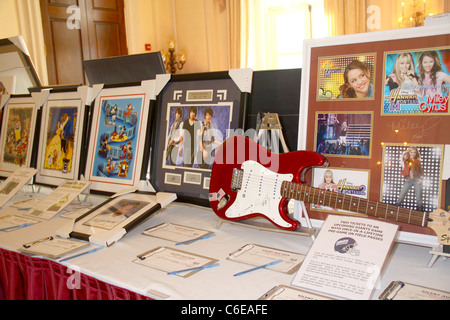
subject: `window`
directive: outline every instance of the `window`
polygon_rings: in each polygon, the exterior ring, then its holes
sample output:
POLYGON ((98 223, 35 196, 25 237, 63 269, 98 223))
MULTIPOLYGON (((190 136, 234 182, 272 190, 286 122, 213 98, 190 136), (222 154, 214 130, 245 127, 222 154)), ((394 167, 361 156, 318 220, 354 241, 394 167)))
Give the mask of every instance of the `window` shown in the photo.
POLYGON ((256 35, 249 40, 248 59, 248 67, 255 69, 277 69, 302 68, 303 40, 318 37, 328 36, 328 29, 324 13, 323 0, 312 0, 308 1, 290 0, 260 0, 259 6, 255 6, 250 12, 255 15, 264 13, 264 18, 250 17, 252 24, 250 24, 250 34, 256 35))

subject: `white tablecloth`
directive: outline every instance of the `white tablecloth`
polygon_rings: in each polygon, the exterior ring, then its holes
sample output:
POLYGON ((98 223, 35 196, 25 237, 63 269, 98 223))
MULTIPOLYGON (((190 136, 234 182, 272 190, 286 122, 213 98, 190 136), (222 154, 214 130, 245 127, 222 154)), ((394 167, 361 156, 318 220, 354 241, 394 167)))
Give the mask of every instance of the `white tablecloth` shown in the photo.
MULTIPOLYGON (((264 269, 238 277, 232 277, 236 273, 251 266, 225 259, 230 253, 243 246, 250 243, 306 254, 313 241, 310 237, 274 232, 263 231, 225 222, 217 229, 218 219, 211 209, 176 202, 163 209, 130 232, 117 243, 100 251, 70 260, 62 264, 103 281, 158 299, 222 300, 227 299, 256 299, 276 285, 290 285, 295 275, 291 275, 264 269), (203 270, 187 278, 169 275, 164 272, 133 263, 137 255, 159 246, 167 246, 218 259, 220 267, 203 270), (142 234, 143 230, 164 222, 169 222, 209 230, 215 232, 215 237, 197 241, 188 245, 176 246, 173 242, 148 236, 142 234)), ((429 252, 431 248, 396 243, 387 259, 378 284, 371 298, 376 299, 392 280, 399 280, 450 292, 450 260, 439 258, 430 269, 427 265, 431 257, 429 252)), ((9 250, 15 250, 25 243, 50 235, 68 220, 59 215, 51 220, 11 232, 0 232, 0 247, 9 250)))

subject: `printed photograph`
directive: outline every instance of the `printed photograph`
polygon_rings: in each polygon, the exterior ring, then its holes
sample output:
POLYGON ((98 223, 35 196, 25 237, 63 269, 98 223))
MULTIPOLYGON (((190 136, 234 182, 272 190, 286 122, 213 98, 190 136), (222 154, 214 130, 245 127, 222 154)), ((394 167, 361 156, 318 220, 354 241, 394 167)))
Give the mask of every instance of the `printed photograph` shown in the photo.
POLYGON ((449 115, 448 105, 450 82, 450 47, 433 49, 423 49, 411 51, 393 52, 386 52, 384 55, 384 85, 383 114, 388 115, 433 115, 440 114, 449 115))
POLYGON ((319 57, 318 70, 317 100, 354 99, 373 99, 375 79, 375 72, 376 68, 375 64, 376 58, 376 54, 367 54, 343 56, 319 57))
POLYGON ((143 201, 122 199, 105 209, 94 217, 83 224, 87 226, 100 228, 110 230, 112 229, 120 223, 133 215, 146 206, 148 202, 143 201))
MULTIPOLYGON (((331 167, 327 168, 314 168, 313 173, 313 187, 320 189, 363 198, 367 199, 368 195, 370 170, 334 168, 331 167)), ((342 213, 344 212, 349 213, 355 213, 350 211, 344 210, 331 206, 327 206, 312 204, 311 209, 327 211, 332 211, 342 213)))
POLYGON ((382 202, 424 212, 431 212, 437 209, 440 204, 440 191, 443 160, 443 146, 435 145, 416 145, 394 144, 386 144, 384 147, 383 164, 382 191, 382 202))
POLYGON ((163 167, 180 167, 196 169, 210 170, 212 165, 215 153, 215 149, 226 139, 231 122, 232 108, 232 104, 191 105, 177 104, 168 104, 167 118, 167 129, 165 153, 163 167))
POLYGON ((373 113, 326 113, 316 112, 316 152, 321 154, 335 156, 364 157, 370 157, 371 153, 372 129, 373 113))

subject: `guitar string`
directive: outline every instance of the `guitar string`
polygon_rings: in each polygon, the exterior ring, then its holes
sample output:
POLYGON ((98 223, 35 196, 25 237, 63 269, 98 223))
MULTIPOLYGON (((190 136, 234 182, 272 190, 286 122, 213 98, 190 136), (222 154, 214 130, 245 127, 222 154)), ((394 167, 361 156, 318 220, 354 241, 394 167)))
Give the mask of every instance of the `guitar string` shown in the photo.
POLYGON ((313 198, 311 202, 315 203, 316 191, 320 191, 317 197, 318 202, 320 202, 319 197, 322 193, 326 198, 327 194, 330 198, 329 204, 331 205, 333 199, 338 208, 337 200, 341 200, 339 204, 341 209, 348 210, 359 213, 362 213, 381 218, 392 220, 400 221, 422 226, 425 226, 428 219, 428 213, 426 213, 390 204, 388 204, 355 196, 340 193, 321 189, 302 184, 294 183, 286 181, 286 182, 295 187, 284 191, 289 194, 297 186, 303 189, 307 189, 309 193, 304 192, 304 199, 308 198, 309 199, 313 198), (360 210, 361 201, 367 208, 360 210), (359 206, 355 209, 350 208, 356 205, 357 201, 359 206), (378 215, 379 211, 383 214, 378 215))
MULTIPOLYGON (((398 206, 354 196, 326 190, 323 190, 300 183, 279 179, 276 174, 266 175, 257 175, 250 173, 244 172, 242 183, 246 182, 246 187, 250 187, 255 188, 255 186, 261 191, 273 190, 274 187, 280 188, 280 193, 283 182, 286 182, 293 186, 300 186, 303 188, 308 188, 310 192, 315 190, 319 190, 319 194, 317 196, 313 195, 313 201, 307 201, 316 204, 320 204, 319 196, 323 191, 324 197, 329 193, 329 206, 336 207, 331 205, 333 200, 337 205, 337 200, 342 200, 339 204, 341 209, 371 215, 377 217, 406 222, 414 224, 423 225, 428 218, 426 213, 424 213, 410 209, 405 208, 398 206), (359 205, 362 201, 366 206, 366 210, 360 212, 359 205), (356 202, 353 198, 357 198, 358 206, 356 210, 351 208, 352 204, 356 202), (385 214, 377 215, 377 212, 385 212, 385 214), (374 213, 368 212, 369 206, 374 213), (316 197, 318 201, 314 201, 316 197), (376 210, 372 210, 374 206, 376 210), (395 207, 395 211, 391 209, 395 207)), ((297 199, 293 194, 288 197, 299 201, 303 199, 297 199)), ((303 200, 307 197, 310 199, 312 195, 304 195, 303 200)), ((286 192, 290 193, 288 189, 286 192)))

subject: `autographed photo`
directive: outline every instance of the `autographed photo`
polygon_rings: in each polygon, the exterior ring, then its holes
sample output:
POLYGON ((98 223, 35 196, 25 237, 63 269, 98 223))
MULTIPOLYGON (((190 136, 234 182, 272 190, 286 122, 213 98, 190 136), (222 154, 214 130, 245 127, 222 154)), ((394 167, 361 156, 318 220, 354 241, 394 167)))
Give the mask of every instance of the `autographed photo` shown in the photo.
POLYGON ((440 48, 430 48, 397 52, 386 52, 384 56, 385 72, 384 77, 385 81, 383 105, 383 114, 388 115, 433 115, 440 114, 449 115, 448 105, 450 82, 450 47, 442 47, 440 48))
POLYGON ((136 187, 139 183, 142 167, 143 152, 145 147, 147 121, 149 105, 145 94, 137 87, 114 89, 104 89, 96 99, 90 136, 88 156, 86 167, 86 177, 92 184, 90 188, 107 192, 116 192, 126 187, 136 187))
MULTIPOLYGON (((41 131, 38 160, 38 172, 36 177, 36 181, 50 184, 59 185, 64 180, 74 180, 78 179, 80 160, 80 152, 83 128, 84 108, 81 99, 57 99, 51 95, 49 99, 43 107, 41 126, 41 131)), ((76 94, 68 92, 66 96, 70 97, 76 94)))
POLYGON ((30 166, 32 147, 36 122, 37 107, 31 98, 11 98, 5 107, 3 113, 3 119, 1 139, 0 160, 0 174, 3 176, 8 176, 16 170, 23 166, 26 167, 30 166))

